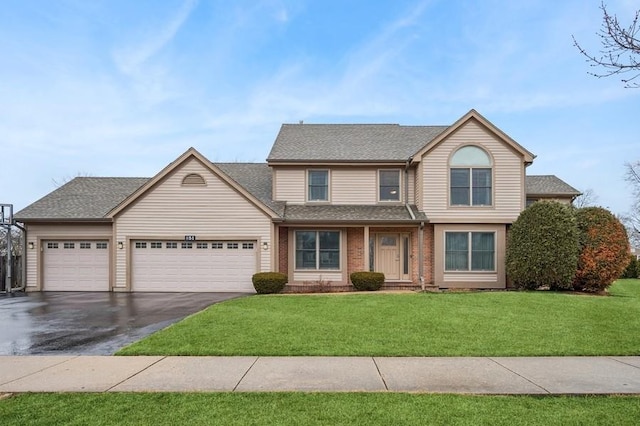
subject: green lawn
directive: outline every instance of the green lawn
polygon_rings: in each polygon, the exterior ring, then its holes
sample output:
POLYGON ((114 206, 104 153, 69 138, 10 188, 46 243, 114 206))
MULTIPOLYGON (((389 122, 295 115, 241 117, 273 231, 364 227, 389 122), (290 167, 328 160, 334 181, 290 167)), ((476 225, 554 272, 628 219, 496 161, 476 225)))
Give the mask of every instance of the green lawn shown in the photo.
POLYGON ((0 401, 0 420, 3 426, 20 425, 109 425, 120 424, 143 425, 392 425, 421 425, 426 424, 469 425, 636 425, 640 416, 640 397, 628 396, 535 397, 531 396, 478 396, 366 393, 343 394, 297 393, 266 393, 152 394, 102 393, 98 394, 23 394, 0 401))
POLYGON ((640 355, 640 280, 621 280, 611 287, 609 296, 593 296, 548 292, 482 292, 320 295, 271 295, 247 297, 215 305, 120 351, 119 355, 277 355, 380 356, 533 356, 556 355, 640 355))

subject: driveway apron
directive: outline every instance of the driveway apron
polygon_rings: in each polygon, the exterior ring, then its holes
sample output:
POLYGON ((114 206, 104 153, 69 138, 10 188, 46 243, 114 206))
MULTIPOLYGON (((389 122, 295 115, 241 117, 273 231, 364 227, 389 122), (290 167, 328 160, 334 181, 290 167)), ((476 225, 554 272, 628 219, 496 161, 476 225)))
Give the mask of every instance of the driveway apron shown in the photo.
POLYGON ((128 293, 96 292, 44 292, 40 293, 20 293, 0 296, 0 355, 110 355, 125 346, 207 307, 215 303, 247 295, 246 293, 128 293))

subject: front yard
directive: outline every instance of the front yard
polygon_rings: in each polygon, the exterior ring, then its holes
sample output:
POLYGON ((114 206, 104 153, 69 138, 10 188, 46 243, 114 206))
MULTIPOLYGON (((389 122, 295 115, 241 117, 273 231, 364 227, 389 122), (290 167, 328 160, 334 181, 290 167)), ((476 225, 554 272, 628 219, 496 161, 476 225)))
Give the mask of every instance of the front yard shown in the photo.
POLYGON ((560 355, 640 355, 640 280, 620 280, 610 288, 610 296, 595 296, 546 292, 488 292, 314 295, 273 295, 248 297, 215 305, 120 351, 118 355, 246 355, 279 356, 325 355, 330 356, 531 356, 560 355))
MULTIPOLYGON (((120 354, 199 355, 414 355, 425 356, 540 355, 640 355, 640 280, 621 280, 611 288, 611 296, 605 297, 539 292, 482 292, 427 294, 362 294, 294 296, 258 296, 234 300, 216 305, 122 350, 120 354)), ((636 396, 486 396, 396 393, 118 393, 68 394, 22 394, 0 400, 0 417, 2 425, 77 424, 105 425, 116 424, 225 424, 386 425, 390 424, 511 425, 543 424, 547 425, 596 424, 635 425, 640 417, 640 398, 636 396)))

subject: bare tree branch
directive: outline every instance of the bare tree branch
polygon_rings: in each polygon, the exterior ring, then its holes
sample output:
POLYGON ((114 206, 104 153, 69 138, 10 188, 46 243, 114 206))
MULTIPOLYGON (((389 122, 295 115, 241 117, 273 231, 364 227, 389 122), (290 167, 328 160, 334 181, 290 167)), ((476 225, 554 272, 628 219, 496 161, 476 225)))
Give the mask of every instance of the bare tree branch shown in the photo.
POLYGON ((640 88, 640 82, 635 81, 640 75, 640 38, 638 37, 640 16, 640 10, 637 10, 631 23, 627 28, 621 25, 616 15, 610 15, 603 1, 600 7, 603 13, 603 19, 602 28, 596 33, 600 39, 602 46, 599 56, 589 54, 572 35, 574 45, 586 59, 590 66, 604 68, 604 73, 588 73, 598 78, 624 74, 629 72, 634 73, 631 77, 620 79, 629 88, 640 88))
POLYGON ((582 191, 582 194, 575 198, 572 204, 574 207, 579 208, 594 206, 596 206, 598 202, 598 197, 593 189, 589 188, 582 191))
POLYGON ((625 163, 625 180, 631 185, 633 193, 633 201, 630 212, 624 216, 624 223, 628 231, 629 239, 635 247, 640 247, 640 160, 632 163, 625 163))

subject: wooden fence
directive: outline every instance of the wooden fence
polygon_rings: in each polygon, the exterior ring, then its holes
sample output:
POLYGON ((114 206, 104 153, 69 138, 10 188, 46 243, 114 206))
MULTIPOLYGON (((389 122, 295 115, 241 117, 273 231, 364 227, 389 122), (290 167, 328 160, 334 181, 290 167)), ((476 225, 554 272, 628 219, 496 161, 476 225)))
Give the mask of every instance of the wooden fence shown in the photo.
MULTIPOLYGON (((22 281, 22 260, 21 256, 11 256, 12 266, 12 271, 11 288, 17 288, 21 285, 22 281)), ((7 256, 0 256, 0 291, 5 292, 7 280, 6 279, 8 273, 7 262, 7 256)))

